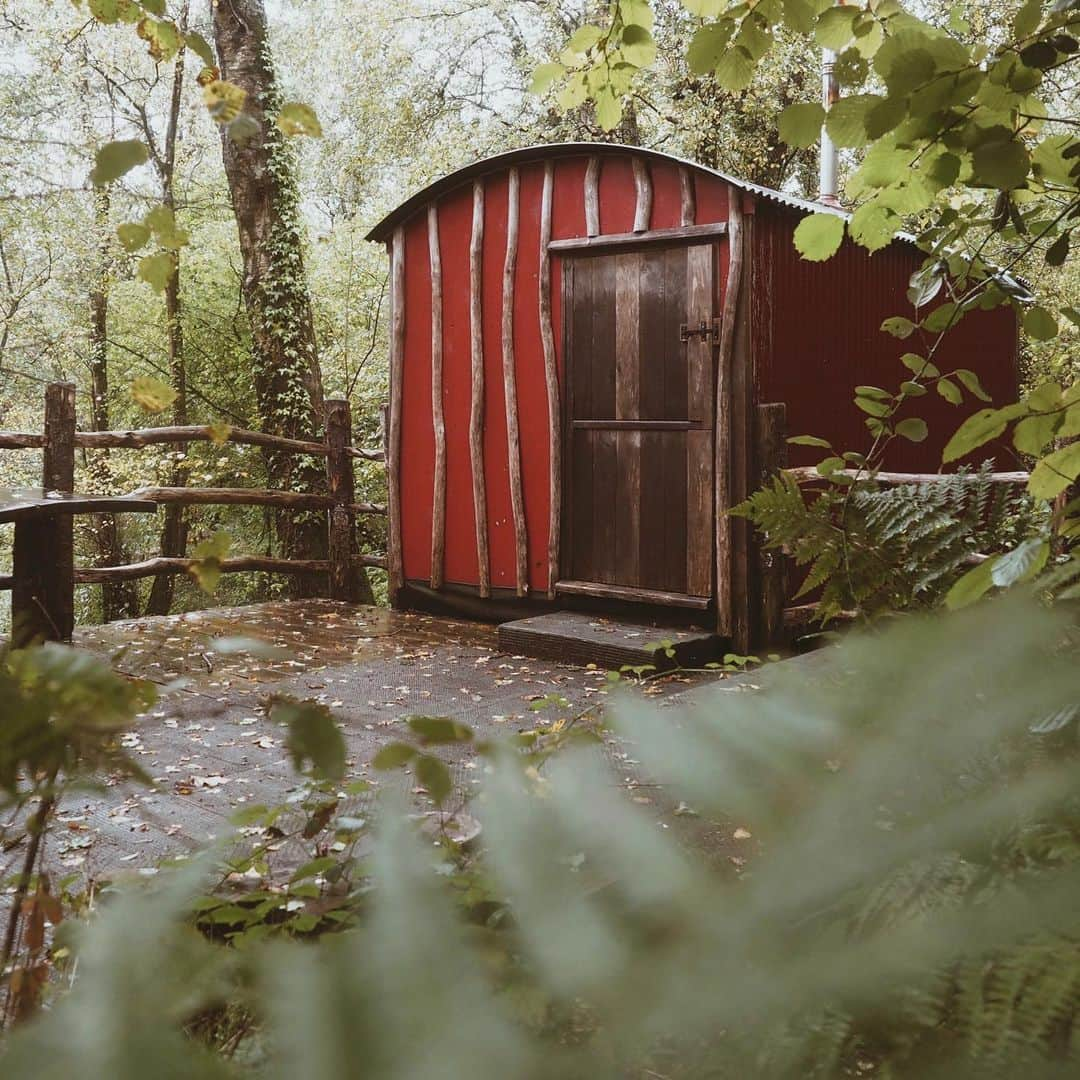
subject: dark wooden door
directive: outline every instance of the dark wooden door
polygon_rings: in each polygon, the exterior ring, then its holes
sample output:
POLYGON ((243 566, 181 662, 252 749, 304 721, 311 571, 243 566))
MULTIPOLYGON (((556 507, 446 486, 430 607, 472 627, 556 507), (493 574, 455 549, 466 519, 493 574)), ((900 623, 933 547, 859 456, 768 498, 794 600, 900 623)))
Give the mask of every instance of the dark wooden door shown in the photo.
POLYGON ((566 259, 564 275, 568 386, 565 554, 561 590, 706 607, 713 593, 713 458, 715 377, 714 244, 684 245, 566 259))

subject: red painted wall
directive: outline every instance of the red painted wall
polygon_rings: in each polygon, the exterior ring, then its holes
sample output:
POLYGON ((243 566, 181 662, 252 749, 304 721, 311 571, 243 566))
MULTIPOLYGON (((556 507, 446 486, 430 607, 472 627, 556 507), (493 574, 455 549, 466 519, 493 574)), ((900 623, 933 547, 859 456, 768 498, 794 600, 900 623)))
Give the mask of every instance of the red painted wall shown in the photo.
MULTIPOLYGON (((824 262, 803 261, 793 247, 792 236, 801 214, 758 198, 753 221, 752 321, 758 401, 786 402, 789 432, 826 437, 838 449, 865 452, 872 443, 863 412, 853 404, 854 387, 865 383, 893 391, 908 374, 899 357, 925 348, 918 334, 902 341, 879 329, 884 319, 893 316, 915 317, 905 293, 909 277, 922 263, 923 255, 911 245, 898 242, 872 255, 848 240, 833 258, 824 262)), ((970 313, 949 333, 934 360, 941 371, 963 366, 975 371, 998 405, 1013 399, 1017 391, 1015 317, 1009 308, 970 313)), ((931 435, 920 445, 899 438, 889 445, 886 466, 897 471, 938 471, 942 448, 962 421, 983 404, 965 394, 965 405, 951 406, 932 389, 926 396, 912 400, 900 416, 919 416, 927 421, 931 435)), ((791 446, 790 459, 793 466, 820 462, 822 450, 791 446)), ((974 457, 977 464, 993 453, 985 447, 974 457)), ((1013 468, 1013 462, 999 455, 998 468, 1013 468)))
MULTIPOLYGON (((447 439, 447 496, 444 573, 447 583, 476 585, 479 581, 468 435, 471 395, 469 268, 473 192, 471 180, 440 198, 438 212, 443 282, 443 401, 447 439)), ((514 344, 530 590, 547 591, 550 502, 548 409, 539 312, 540 222, 544 165, 538 162, 520 166, 519 232, 514 305, 514 344)), ((406 221, 404 382, 402 387, 401 510, 404 579, 425 582, 430 578, 434 455, 431 391, 431 291, 426 210, 406 221)), ((506 248, 508 173, 504 171, 486 176, 482 280, 485 393, 484 471, 486 487, 492 589, 515 588, 514 532, 510 496, 501 335, 503 270, 506 248)), ((584 185, 587 157, 561 157, 555 163, 552 222, 553 240, 585 236, 584 185)), ((623 154, 604 157, 600 179, 601 233, 631 231, 636 200, 631 159, 623 154)), ((653 198, 650 228, 667 228, 679 225, 681 201, 678 165, 654 160, 650 164, 653 198)), ((727 219, 726 183, 702 174, 695 178, 699 224, 727 219)), ((560 383, 563 376, 561 260, 552 257, 552 312, 560 383)))

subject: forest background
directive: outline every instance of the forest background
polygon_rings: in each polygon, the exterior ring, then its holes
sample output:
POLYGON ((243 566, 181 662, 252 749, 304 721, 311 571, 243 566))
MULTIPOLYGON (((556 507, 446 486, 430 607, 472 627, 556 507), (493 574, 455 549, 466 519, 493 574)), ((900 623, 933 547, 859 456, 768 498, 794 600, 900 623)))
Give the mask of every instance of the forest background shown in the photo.
MULTIPOLYGON (((69 379, 77 384, 80 427, 121 428, 157 423, 223 423, 302 436, 318 426, 305 379, 316 381, 318 394, 347 396, 352 403, 356 445, 378 446, 387 375, 387 265, 384 251, 362 239, 372 224, 407 193, 476 158, 514 147, 561 140, 616 140, 682 155, 747 179, 807 197, 816 195, 818 149, 787 146, 778 129, 784 108, 819 97, 820 56, 799 37, 778 27, 776 44, 746 90, 726 90, 713 75, 695 76, 683 60, 700 21, 678 0, 655 3, 657 59, 636 84, 616 127, 604 131, 589 100, 567 109, 528 90, 538 66, 556 59, 574 30, 600 13, 592 0, 416 0, 404 6, 385 0, 271 0, 265 6, 269 58, 282 100, 309 102, 322 137, 278 138, 274 172, 223 159, 222 126, 203 104, 206 71, 193 49, 175 52, 96 20, 79 4, 5 0, 0 10, 0 426, 19 431, 39 428, 44 383, 69 379), (287 269, 279 305, 298 335, 298 394, 260 371, 259 316, 245 307, 245 261, 237 231, 259 227, 242 216, 275 183, 284 227, 271 257, 287 269), (95 151, 108 142, 138 139, 149 145, 149 159, 104 188, 89 179, 95 151), (161 204, 175 211, 173 243, 158 233, 158 257, 136 248, 123 227, 161 204), (176 395, 152 403, 163 415, 149 421, 136 379, 171 383, 176 395), (159 270, 170 263, 178 269, 167 285, 159 270)), ((160 552, 182 556, 224 529, 238 552, 303 554, 312 537, 279 535, 271 513, 232 507, 168 511, 163 528, 152 519, 81 523, 77 541, 84 564, 128 563, 160 552)), ((265 474, 286 467, 228 443, 95 454, 79 486, 117 492, 155 483, 304 487, 309 476, 265 474)), ((166 578, 79 591, 78 622, 191 608, 208 602, 194 580, 166 578)), ((976 40, 1010 24, 1016 3, 979 0, 956 5, 928 4, 930 22, 960 21, 976 40)), ((1077 327, 1067 324, 1054 341, 1024 343, 1025 376, 1070 378, 1077 327)), ((1074 266, 1048 267, 1039 259, 1022 268, 1052 308, 1075 306, 1080 288, 1074 266)), ((214 45, 225 68, 230 37, 207 5, 183 3, 169 14, 214 45)), ((239 603, 271 598, 289 585, 262 573, 223 578, 216 602, 239 603)), ((0 455, 0 485, 36 484, 41 471, 35 453, 0 455)), ((359 467, 360 498, 381 502, 384 482, 378 464, 359 467)), ((364 551, 384 550, 378 521, 360 538, 364 551)), ((842 152, 842 173, 856 166, 856 151, 842 152)), ((262 5, 235 3, 228 8, 257 15, 262 5)), ((378 571, 371 578, 377 599, 386 594, 378 571)))

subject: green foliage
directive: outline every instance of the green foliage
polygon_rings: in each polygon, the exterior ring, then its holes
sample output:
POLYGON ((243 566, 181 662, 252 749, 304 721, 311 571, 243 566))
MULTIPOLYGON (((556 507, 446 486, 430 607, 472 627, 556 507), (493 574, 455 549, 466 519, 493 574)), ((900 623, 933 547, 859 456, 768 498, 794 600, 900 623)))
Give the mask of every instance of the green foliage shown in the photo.
MULTIPOLYGON (((871 618, 895 610, 932 607, 939 603, 962 574, 972 556, 995 551, 1019 531, 1021 505, 1006 486, 992 483, 990 462, 976 472, 964 470, 933 483, 879 487, 871 480, 849 487, 832 483, 823 491, 807 496, 789 473, 783 473, 731 512, 749 519, 762 534, 767 547, 786 551, 798 565, 809 568, 798 595, 821 589, 819 616, 825 621, 845 611, 856 611, 871 618)), ((818 470, 828 476, 844 465, 843 459, 834 458, 835 465, 818 470)))
MULTIPOLYGON (((689 711, 657 710, 629 697, 616 710, 615 726, 645 773, 703 816, 742 821, 763 841, 748 874, 681 842, 620 790, 625 764, 587 750, 560 754, 539 770, 515 754, 494 753, 477 812, 484 829, 484 853, 465 858, 417 833, 398 798, 381 801, 367 859, 354 861, 364 822, 343 819, 341 801, 308 791, 302 829, 312 844, 345 837, 341 850, 308 858, 278 887, 214 896, 203 891, 211 866, 204 860, 113 897, 74 945, 79 969, 69 992, 5 1040, 0 1067, 12 1075, 128 1080, 165 1067, 175 1077, 230 1075, 249 1068, 268 1076, 531 1077, 886 1075, 896 1077, 1070 1074, 1076 1064, 1079 820, 1074 792, 1077 766, 1075 627, 1064 617, 1014 593, 967 614, 902 620, 881 633, 850 636, 818 670, 780 664, 761 672, 762 693, 718 692, 689 711), (336 922, 346 931, 316 945, 264 940, 304 936, 336 922), (192 917, 203 934, 184 931, 192 917)), ((292 832, 279 811, 255 809, 242 826, 267 832, 266 857, 292 832)))

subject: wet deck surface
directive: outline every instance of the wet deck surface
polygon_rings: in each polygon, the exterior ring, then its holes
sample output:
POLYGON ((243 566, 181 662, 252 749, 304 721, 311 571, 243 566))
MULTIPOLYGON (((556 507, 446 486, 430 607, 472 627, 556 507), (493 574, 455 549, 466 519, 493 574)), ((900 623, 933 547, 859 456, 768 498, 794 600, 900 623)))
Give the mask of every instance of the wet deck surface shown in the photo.
MULTIPOLYGON (((269 696, 287 694, 328 704, 340 722, 348 747, 350 777, 410 785, 407 773, 373 775, 369 763, 380 747, 404 734, 404 719, 415 714, 450 715, 471 725, 479 738, 533 728, 602 700, 607 691, 606 673, 497 653, 495 627, 323 601, 293 601, 122 622, 77 631, 75 645, 113 657, 117 669, 163 686, 158 705, 124 741, 156 783, 156 789, 116 783, 102 795, 90 793, 65 800, 46 862, 57 871, 75 871, 91 879, 110 876, 119 870, 151 867, 165 856, 199 848, 230 833, 229 817, 245 805, 282 803, 299 784, 282 745, 283 730, 268 718, 269 696), (212 651, 215 639, 257 638, 282 650, 270 660, 212 651), (549 695, 564 696, 570 707, 533 711, 530 704, 549 695)), ((452 751, 454 783, 465 793, 478 782, 477 764, 465 749, 452 751)), ((649 688, 662 695, 682 689, 677 682, 649 688)), ((425 809, 422 791, 409 793, 425 809)))

